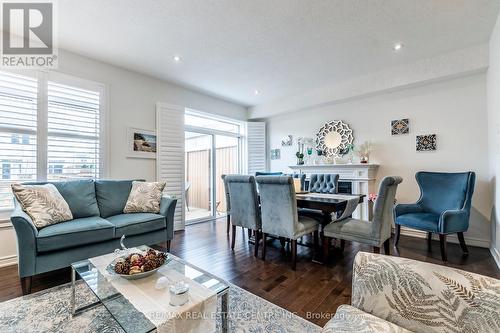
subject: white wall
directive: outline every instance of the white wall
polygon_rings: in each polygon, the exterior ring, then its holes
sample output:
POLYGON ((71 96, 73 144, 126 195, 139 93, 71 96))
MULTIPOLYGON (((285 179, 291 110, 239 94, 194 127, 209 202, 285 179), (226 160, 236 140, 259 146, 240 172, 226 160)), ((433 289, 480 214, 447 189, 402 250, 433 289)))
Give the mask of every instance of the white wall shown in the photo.
POLYGON ((290 147, 281 147, 281 138, 286 135, 313 137, 317 131, 325 122, 340 119, 348 123, 354 131, 355 145, 370 139, 374 144, 374 150, 371 157, 371 162, 381 164, 378 174, 378 180, 387 175, 401 175, 404 180, 398 189, 397 198, 399 202, 414 202, 419 197, 419 190, 414 178, 414 173, 420 170, 445 171, 459 171, 474 170, 477 175, 470 229, 465 235, 471 245, 489 246, 490 236, 491 187, 488 172, 488 147, 486 97, 486 74, 474 75, 427 85, 355 100, 333 105, 307 109, 303 111, 268 118, 269 149, 281 148, 281 160, 270 160, 270 170, 274 171, 287 170, 287 166, 295 163, 296 146, 290 147), (415 134, 437 134, 437 152, 415 152, 415 134), (410 135, 391 136, 390 127, 391 119, 410 118, 410 135))
POLYGON ((490 151, 490 164, 491 180, 493 188, 494 205, 491 214, 492 225, 491 236, 492 245, 491 251, 496 261, 498 266, 500 266, 500 182, 499 178, 500 174, 500 15, 497 20, 496 25, 490 39, 490 64, 487 79, 487 93, 489 133, 490 151))
MULTIPOLYGON (((245 107, 140 74, 65 51, 59 50, 59 67, 58 72, 101 83, 106 85, 108 108, 108 129, 109 139, 108 174, 109 178, 124 179, 142 178, 149 180, 155 180, 155 160, 149 159, 135 159, 126 157, 127 152, 126 127, 132 127, 155 130, 155 102, 165 102, 182 106, 201 111, 220 115, 240 120, 246 120, 247 112, 245 107)), ((0 220, 0 266, 16 262, 16 238, 13 230, 9 222, 0 220)))

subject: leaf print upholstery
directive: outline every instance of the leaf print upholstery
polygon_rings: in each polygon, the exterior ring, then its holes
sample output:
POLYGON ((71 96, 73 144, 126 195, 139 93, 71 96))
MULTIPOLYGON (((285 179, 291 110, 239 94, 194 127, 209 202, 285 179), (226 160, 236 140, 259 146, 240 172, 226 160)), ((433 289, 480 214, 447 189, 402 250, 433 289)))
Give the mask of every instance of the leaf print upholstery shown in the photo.
POLYGON ((13 193, 20 204, 24 212, 30 216, 34 224, 38 229, 61 222, 72 220, 73 216, 67 203, 57 189, 53 184, 35 185, 12 184, 11 186, 13 193))
POLYGON ((124 213, 160 213, 160 204, 163 190, 165 186, 165 182, 151 182, 133 181, 131 190, 126 204, 123 210, 124 213))
POLYGON ((443 266, 420 262, 413 260, 359 252, 355 260, 353 278, 352 306, 414 332, 500 332, 500 281, 495 279, 443 266))

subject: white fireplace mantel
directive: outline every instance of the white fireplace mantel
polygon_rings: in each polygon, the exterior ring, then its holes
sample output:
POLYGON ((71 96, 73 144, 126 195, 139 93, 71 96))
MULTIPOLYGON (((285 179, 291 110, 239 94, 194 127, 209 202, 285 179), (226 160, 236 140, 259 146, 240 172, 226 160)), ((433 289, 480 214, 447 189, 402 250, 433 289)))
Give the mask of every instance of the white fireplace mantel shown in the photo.
MULTIPOLYGON (((305 174, 308 179, 311 174, 328 173, 339 174, 339 181, 347 181, 352 183, 352 194, 363 194, 367 196, 371 193, 376 193, 375 183, 376 181, 376 176, 379 166, 378 164, 314 164, 310 165, 293 165, 288 167, 296 172, 305 174)), ((353 215, 354 218, 369 220, 371 216, 367 198, 364 201, 356 210, 353 215)))

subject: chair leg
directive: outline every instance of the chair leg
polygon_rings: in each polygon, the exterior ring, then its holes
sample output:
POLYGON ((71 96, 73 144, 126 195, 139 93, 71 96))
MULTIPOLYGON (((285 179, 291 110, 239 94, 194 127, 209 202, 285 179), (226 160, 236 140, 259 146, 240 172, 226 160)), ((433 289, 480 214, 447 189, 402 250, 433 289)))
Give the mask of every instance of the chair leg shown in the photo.
POLYGON ((327 263, 325 262, 328 260, 329 254, 329 250, 331 238, 328 237, 323 235, 322 241, 323 253, 323 262, 327 263))
POLYGON ((398 246, 399 241, 400 237, 401 227, 399 224, 396 224, 395 227, 395 237, 394 246, 398 246))
POLYGON ((231 223, 230 219, 230 215, 228 213, 227 215, 227 234, 229 234, 230 230, 231 223))
POLYGON ((464 237, 463 232, 459 232, 458 234, 457 232, 458 239, 463 252, 468 255, 469 251, 466 245, 464 237))
POLYGON ((380 252, 380 247, 373 246, 373 253, 379 254, 380 252))
POLYGON ((291 243, 291 251, 292 261, 291 266, 292 270, 296 270, 296 265, 297 247, 297 240, 293 240, 292 238, 291 243))
POLYGON ((251 238, 252 236, 252 230, 250 229, 247 230, 248 234, 248 238, 251 238))
POLYGON ((31 293, 32 281, 32 276, 28 276, 30 277, 25 277, 21 278, 21 286, 23 295, 26 295, 31 293))
POLYGON ((171 246, 171 240, 167 240, 166 245, 167 252, 170 252, 171 246))
POLYGON ((441 253, 442 261, 446 262, 447 260, 447 248, 446 239, 446 235, 442 234, 439 234, 440 244, 440 249, 441 253))
POLYGON ((234 224, 232 227, 231 244, 231 249, 234 250, 235 244, 236 231, 236 227, 234 224))
POLYGON ((318 230, 317 230, 313 232, 313 247, 314 251, 316 251, 318 247, 319 239, 319 234, 318 230))
POLYGON ((262 240, 263 244, 262 253, 262 260, 266 261, 265 260, 266 252, 267 234, 266 233, 262 233, 262 240))
POLYGON ((254 252, 254 256, 257 257, 258 257, 259 242, 261 233, 260 231, 256 230, 255 233, 255 237, 254 252))
POLYGON ((429 232, 427 234, 427 243, 428 251, 431 251, 432 247, 432 234, 433 233, 429 232))
POLYGON ((345 248, 345 241, 346 240, 342 239, 340 241, 340 249, 341 253, 343 253, 345 248))
POLYGON ((279 239, 280 241, 281 247, 283 250, 286 244, 286 240, 284 238, 280 237, 279 239))
POLYGON ((384 245, 384 252, 386 255, 390 255, 390 238, 386 240, 383 245, 384 245))

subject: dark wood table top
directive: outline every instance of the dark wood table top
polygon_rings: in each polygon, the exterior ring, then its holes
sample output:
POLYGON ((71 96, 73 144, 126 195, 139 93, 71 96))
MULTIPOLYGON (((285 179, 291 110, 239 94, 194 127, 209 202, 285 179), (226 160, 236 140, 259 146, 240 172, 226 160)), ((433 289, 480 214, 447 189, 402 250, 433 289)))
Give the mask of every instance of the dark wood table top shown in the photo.
MULTIPOLYGON (((329 197, 323 194, 319 194, 318 196, 313 195, 316 193, 308 193, 304 194, 297 194, 296 197, 297 202, 297 206, 301 208, 306 208, 319 210, 330 213, 337 212, 345 209, 347 203, 347 199, 339 198, 329 197)), ((359 198, 359 203, 363 202, 366 195, 350 195, 346 194, 345 196, 351 196, 359 198)))

